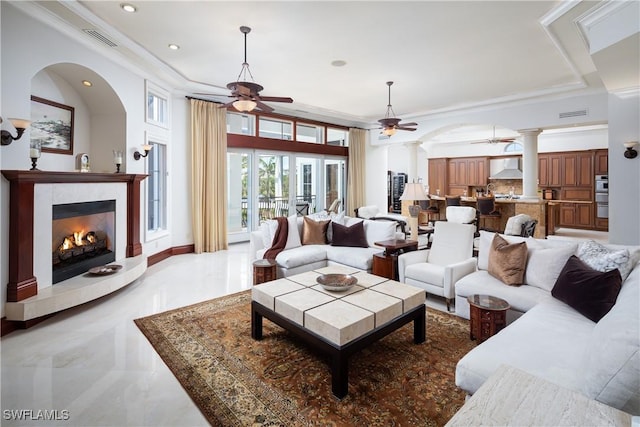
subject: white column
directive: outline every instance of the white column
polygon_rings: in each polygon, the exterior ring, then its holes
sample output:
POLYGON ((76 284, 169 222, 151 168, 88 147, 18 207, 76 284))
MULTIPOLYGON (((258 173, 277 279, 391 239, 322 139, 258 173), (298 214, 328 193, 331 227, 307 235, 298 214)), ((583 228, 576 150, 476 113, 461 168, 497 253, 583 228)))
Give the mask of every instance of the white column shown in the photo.
POLYGON ((418 145, 418 143, 410 143, 406 145, 408 152, 408 165, 407 169, 408 177, 408 182, 418 182, 417 169, 418 145))
POLYGON ((523 158, 522 162, 523 178, 523 199, 539 199, 538 191, 538 135, 543 131, 540 129, 528 129, 517 131, 524 137, 523 146, 523 158))

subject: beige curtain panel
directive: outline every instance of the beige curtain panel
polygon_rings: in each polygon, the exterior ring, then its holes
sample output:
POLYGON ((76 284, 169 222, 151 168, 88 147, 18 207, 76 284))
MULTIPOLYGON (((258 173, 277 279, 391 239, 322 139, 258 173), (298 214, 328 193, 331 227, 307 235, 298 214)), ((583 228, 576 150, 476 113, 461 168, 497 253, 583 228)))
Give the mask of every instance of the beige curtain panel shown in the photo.
POLYGON ((210 252, 227 249, 228 245, 227 236, 227 226, 226 161, 227 157, 226 116, 226 109, 211 102, 191 99, 191 135, 192 157, 191 161, 192 197, 192 218, 195 253, 210 252))
POLYGON ((354 128, 350 128, 349 133, 349 150, 348 167, 347 171, 348 175, 346 215, 353 216, 355 209, 364 205, 365 199, 365 161, 366 139, 366 130, 354 128))

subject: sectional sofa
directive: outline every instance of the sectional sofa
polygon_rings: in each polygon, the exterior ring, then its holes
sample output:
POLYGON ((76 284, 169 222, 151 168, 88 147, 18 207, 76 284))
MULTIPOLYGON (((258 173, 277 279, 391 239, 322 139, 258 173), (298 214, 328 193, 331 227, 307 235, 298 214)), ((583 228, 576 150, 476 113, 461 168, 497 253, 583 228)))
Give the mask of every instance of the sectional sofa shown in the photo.
POLYGON ((501 236, 513 243, 526 241, 528 256, 524 286, 508 286, 487 272, 488 256, 492 234, 483 232, 481 236, 477 271, 456 282, 456 314, 469 319, 469 307, 465 297, 472 294, 489 294, 507 300, 512 307, 511 320, 506 328, 476 347, 459 361, 456 368, 456 384, 471 396, 501 364, 510 365, 634 415, 640 415, 640 269, 638 262, 640 247, 606 245, 607 250, 617 254, 626 250, 629 256, 621 271, 619 294, 611 300, 612 307, 603 317, 591 320, 581 313, 587 314, 605 300, 594 298, 594 303, 584 300, 586 293, 594 289, 608 290, 609 281, 617 272, 605 273, 605 278, 575 283, 585 291, 568 299, 560 293, 573 279, 591 275, 590 271, 582 272, 582 263, 576 255, 583 253, 585 244, 501 236))
MULTIPOLYGON (((373 255, 384 251, 384 248, 375 245, 375 242, 399 238, 404 238, 404 234, 397 231, 398 222, 390 221, 370 220, 350 217, 343 214, 333 215, 319 215, 308 215, 306 220, 323 221, 330 221, 327 228, 325 244, 304 244, 305 222, 304 217, 297 217, 293 216, 288 218, 290 234, 292 229, 297 235, 297 239, 293 235, 293 243, 287 242, 287 247, 275 257, 277 264, 277 274, 279 278, 297 274, 330 265, 342 265, 359 269, 368 272, 372 270, 373 255), (333 241, 332 227, 334 223, 348 227, 352 226, 362 221, 366 240, 366 247, 340 246, 333 241)), ((250 238, 250 253, 254 254, 255 259, 263 258, 265 251, 271 246, 275 232, 276 220, 270 220, 262 223, 260 229, 251 233, 250 238)))

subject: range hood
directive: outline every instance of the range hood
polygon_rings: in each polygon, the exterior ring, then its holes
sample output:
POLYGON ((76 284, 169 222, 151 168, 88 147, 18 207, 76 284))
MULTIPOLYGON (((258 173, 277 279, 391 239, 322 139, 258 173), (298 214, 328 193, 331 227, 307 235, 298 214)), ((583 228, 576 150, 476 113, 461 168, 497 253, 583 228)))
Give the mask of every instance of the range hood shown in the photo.
POLYGON ((494 175, 489 177, 489 179, 522 179, 523 175, 519 167, 519 158, 508 158, 504 160, 503 170, 494 175))

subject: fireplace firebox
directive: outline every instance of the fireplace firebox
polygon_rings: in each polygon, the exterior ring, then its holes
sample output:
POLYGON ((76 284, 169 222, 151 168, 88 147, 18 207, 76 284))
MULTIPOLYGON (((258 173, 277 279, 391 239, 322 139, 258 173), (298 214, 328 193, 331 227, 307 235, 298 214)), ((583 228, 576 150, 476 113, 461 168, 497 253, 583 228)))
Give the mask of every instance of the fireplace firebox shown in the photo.
POLYGON ((54 205, 52 211, 52 285, 86 272, 91 268, 115 261, 115 216, 116 200, 103 200, 89 202, 54 205))

